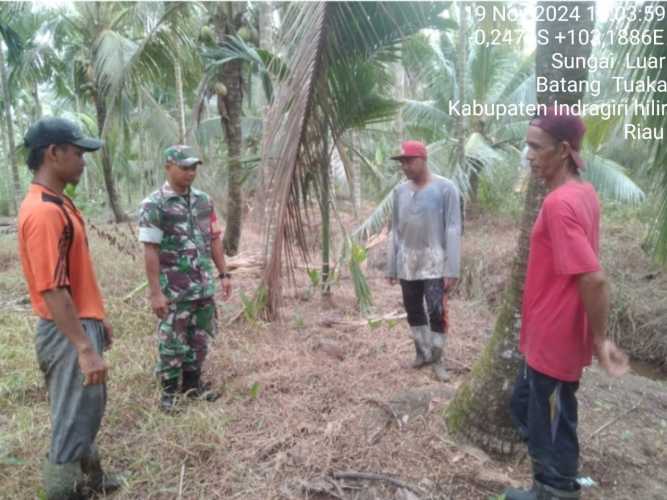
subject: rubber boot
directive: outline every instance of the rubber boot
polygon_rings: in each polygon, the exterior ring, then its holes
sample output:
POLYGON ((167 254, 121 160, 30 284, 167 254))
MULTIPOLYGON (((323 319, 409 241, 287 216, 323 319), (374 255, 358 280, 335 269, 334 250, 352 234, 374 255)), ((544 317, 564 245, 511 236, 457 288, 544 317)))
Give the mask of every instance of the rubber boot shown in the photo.
POLYGON ((83 481, 83 475, 79 461, 63 464, 54 464, 45 459, 42 466, 42 476, 43 484, 47 500, 82 500, 85 498, 81 492, 83 481))
POLYGON ((579 500, 581 497, 581 491, 579 490, 572 491, 560 490, 545 484, 535 481, 537 492, 537 500, 579 500))
POLYGON ((424 325, 425 326, 414 326, 410 327, 410 335, 414 341, 416 356, 410 367, 414 369, 419 369, 431 363, 432 356, 431 349, 429 332, 428 327, 424 325))
POLYGON ((432 350, 432 364, 433 372, 437 380, 442 382, 446 382, 450 380, 450 377, 447 371, 444 363, 443 352, 445 341, 445 335, 437 332, 429 332, 431 336, 432 350))
POLYGON ((162 392, 160 402, 160 408, 164 413, 171 414, 177 413, 178 409, 176 403, 176 395, 178 391, 178 379, 161 380, 162 392))
POLYGON ((182 392, 190 399, 195 399, 204 400, 210 402, 216 401, 220 396, 220 394, 210 389, 210 383, 201 383, 201 373, 198 369, 197 371, 183 371, 183 377, 182 392))
POLYGON ((579 500, 581 496, 580 490, 572 491, 559 490, 535 480, 531 489, 529 490, 521 490, 513 488, 509 488, 504 492, 505 500, 579 500))
POLYGON ((121 486, 120 478, 114 475, 105 473, 102 468, 101 462, 97 448, 94 443, 91 447, 91 451, 88 456, 82 457, 81 462, 81 470, 85 476, 84 483, 87 489, 93 493, 105 495, 118 490, 121 486))

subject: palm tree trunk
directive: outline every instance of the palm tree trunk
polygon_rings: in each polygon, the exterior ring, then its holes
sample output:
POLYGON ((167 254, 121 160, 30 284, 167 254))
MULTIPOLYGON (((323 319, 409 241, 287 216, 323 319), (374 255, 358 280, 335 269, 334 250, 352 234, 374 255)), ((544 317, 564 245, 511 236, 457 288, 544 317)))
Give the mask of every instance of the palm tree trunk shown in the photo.
POLYGON ((242 182, 241 155, 242 146, 241 109, 243 97, 242 86, 241 61, 232 61, 223 67, 223 82, 227 89, 227 95, 218 97, 218 107, 227 144, 228 160, 228 181, 226 225, 223 245, 228 255, 235 255, 238 251, 241 233, 243 204, 241 186, 242 182))
MULTIPOLYGON (((273 10, 273 4, 269 1, 263 1, 258 4, 259 8, 259 48, 270 51, 274 50, 273 10)), ((260 168, 257 191, 261 197, 260 199, 268 200, 271 196, 270 187, 270 174, 264 168, 260 168)), ((269 105, 263 91, 258 96, 259 106, 263 117, 262 122, 262 130, 266 131, 266 125, 269 105)), ((266 221, 270 214, 271 207, 270 203, 265 203, 262 207, 254 212, 256 220, 261 220, 262 224, 266 221)))
MULTIPOLYGON (((241 158, 242 144, 241 115, 243 98, 242 62, 237 60, 226 63, 222 69, 221 80, 226 89, 225 95, 218 93, 217 103, 225 138, 227 144, 228 162, 228 183, 226 220, 223 244, 225 251, 228 255, 234 255, 238 252, 241 233, 243 205, 241 186, 242 180, 241 158)), ((230 1, 219 5, 215 21, 218 43, 222 42, 231 29, 231 25, 234 21, 234 6, 230 1)))
POLYGON ((322 136, 320 168, 321 195, 320 206, 321 213, 322 235, 321 249, 322 267, 321 271, 322 295, 325 296, 330 295, 331 291, 330 282, 330 261, 331 239, 331 179, 330 158, 326 131, 322 136))
MULTIPOLYGON (((458 98, 462 104, 465 102, 465 81, 467 65, 467 31, 466 6, 463 2, 459 2, 459 28, 457 50, 457 76, 458 98)), ((466 137, 465 118, 461 115, 459 115, 456 126, 457 146, 456 152, 457 156, 457 162, 460 168, 464 168, 465 164, 465 149, 466 137)), ((478 183, 477 173, 473 168, 470 172, 470 184, 475 190, 471 189, 470 197, 471 205, 475 205, 476 187, 478 183)), ((461 202, 464 203, 463 196, 461 202)))
MULTIPOLYGON (((11 178, 11 169, 9 166, 9 162, 7 162, 7 170, 6 174, 3 178, 2 184, 4 193, 3 192, 2 207, 2 214, 7 216, 11 215, 13 194, 10 180, 11 178)), ((0 144, 1 148, 0 158, 8 157, 8 150, 6 133, 4 127, 3 130, 0 134, 0 144)))
MULTIPOLYGON (((352 173, 352 187, 351 192, 354 212, 357 219, 360 217, 361 205, 361 192, 362 188, 361 169, 361 161, 358 156, 348 155, 352 173)), ((354 148, 358 150, 362 150, 358 144, 358 134, 353 130, 350 134, 350 140, 354 148)))
MULTIPOLYGON (((114 216, 115 222, 122 222, 127 220, 127 215, 123 212, 116 188, 111 161, 109 154, 107 145, 104 145, 100 150, 101 159, 104 181, 108 197, 109 204, 114 216)), ((103 98, 98 96, 95 100, 98 130, 102 135, 104 125, 106 118, 106 106, 103 101, 103 98)))
POLYGON ((142 122, 143 120, 143 106, 141 93, 143 89, 139 88, 137 91, 137 103, 139 124, 138 131, 138 161, 140 173, 139 186, 139 190, 141 198, 145 197, 146 175, 146 170, 144 149, 143 126, 142 122))
POLYGON ((259 3, 259 48, 267 50, 273 50, 273 23, 272 19, 273 11, 272 1, 264 1, 259 3))
POLYGON ((182 68, 180 62, 176 61, 174 62, 175 84, 176 88, 177 108, 178 132, 178 141, 181 145, 185 143, 185 109, 183 91, 182 68))
MULTIPOLYGON (((450 432, 465 436, 487 451, 503 454, 514 454, 520 441, 511 421, 509 410, 509 401, 514 381, 523 359, 517 350, 521 318, 522 295, 528 256, 530 232, 544 195, 543 184, 531 176, 521 226, 517 254, 513 262, 511 278, 503 298, 503 304, 497 319, 492 337, 474 366, 470 376, 459 389, 447 409, 446 418, 450 432)), ((553 36, 562 27, 557 23, 542 21, 537 23, 537 30, 547 29, 551 35, 549 45, 538 45, 536 56, 536 74, 581 81, 587 79, 587 71, 580 69, 559 73, 554 72, 549 63, 552 54, 557 51, 572 55, 588 57, 591 51, 590 46, 564 46, 554 43, 553 36)), ((583 15, 581 20, 568 29, 593 29, 593 24, 583 15)), ((555 96, 546 93, 538 95, 538 103, 549 103, 555 96)), ((578 2, 580 10, 584 13, 590 2, 578 2)), ((582 95, 569 95, 567 100, 578 100, 582 95)), ((554 4, 559 2, 538 2, 545 5, 554 4)))
POLYGON ((33 98, 34 103, 33 114, 33 118, 35 121, 39 120, 42 116, 43 112, 39 92, 38 84, 35 80, 32 85, 31 93, 33 98))
MULTIPOLYGON (((86 198, 90 200, 91 196, 90 173, 89 168, 85 168, 83 172, 83 186, 86 198)), ((75 91, 74 95, 75 111, 78 115, 81 111, 81 106, 79 96, 75 91)))
POLYGON ((21 188, 16 155, 16 149, 14 139, 14 134, 12 112, 12 101, 8 82, 8 78, 2 46, 0 43, 0 79, 5 107, 6 137, 9 155, 9 163, 13 185, 11 200, 12 209, 14 214, 18 214, 18 201, 21 197, 21 188))

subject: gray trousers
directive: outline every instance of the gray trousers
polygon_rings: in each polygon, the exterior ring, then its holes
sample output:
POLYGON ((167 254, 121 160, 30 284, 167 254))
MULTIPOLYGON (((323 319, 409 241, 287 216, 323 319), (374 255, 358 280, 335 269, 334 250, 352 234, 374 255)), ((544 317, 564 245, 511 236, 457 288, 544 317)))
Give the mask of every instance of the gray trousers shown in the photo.
MULTIPOLYGON (((83 386, 84 377, 78 365, 78 355, 72 343, 57 328, 53 321, 40 319, 37 326, 36 343, 37 358, 40 368, 44 374, 51 408, 52 438, 48 457, 50 463, 63 464, 74 462, 93 453, 95 437, 100 427, 106 404, 106 384, 83 386)), ((105 335, 102 321, 84 318, 81 323, 95 350, 101 355, 103 351, 105 335)))

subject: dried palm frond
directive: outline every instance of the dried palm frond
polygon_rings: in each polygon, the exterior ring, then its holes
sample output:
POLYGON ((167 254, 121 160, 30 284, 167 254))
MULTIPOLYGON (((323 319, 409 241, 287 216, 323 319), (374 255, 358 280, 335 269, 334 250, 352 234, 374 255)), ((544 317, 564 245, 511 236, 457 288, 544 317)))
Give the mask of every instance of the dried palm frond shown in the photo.
MULTIPOLYGON (((299 243, 299 248, 305 248, 301 205, 303 198, 302 183, 294 180, 305 178, 305 164, 298 159, 303 137, 307 136, 308 115, 311 110, 310 105, 322 74, 323 53, 326 42, 326 24, 329 8, 325 2, 305 4, 300 10, 291 9, 285 24, 302 28, 289 31, 282 43, 294 49, 287 63, 289 73, 276 92, 273 103, 268 112, 267 125, 262 145, 262 167, 270 176, 270 190, 264 202, 269 203, 265 245, 266 264, 262 281, 268 293, 266 305, 269 316, 279 309, 281 294, 282 254, 285 237, 294 237, 299 243)), ((287 259, 293 259, 292 245, 285 245, 287 259)))

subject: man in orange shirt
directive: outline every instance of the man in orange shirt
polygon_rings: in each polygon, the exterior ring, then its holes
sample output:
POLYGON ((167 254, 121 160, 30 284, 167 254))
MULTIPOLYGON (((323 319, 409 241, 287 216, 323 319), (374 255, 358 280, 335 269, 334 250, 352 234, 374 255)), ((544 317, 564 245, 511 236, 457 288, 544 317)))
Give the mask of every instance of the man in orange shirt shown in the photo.
POLYGON ((89 493, 105 493, 121 486, 116 479, 103 473, 94 441, 105 410, 107 365, 102 357, 102 352, 110 347, 112 338, 111 326, 105 321, 104 306, 91 261, 83 218, 71 200, 62 193, 66 184, 77 184, 85 166, 84 153, 99 149, 103 143, 97 139, 85 137, 74 123, 60 118, 47 117, 39 120, 27 130, 24 141, 29 152, 27 164, 34 176, 31 186, 20 208, 18 218, 19 253, 33 308, 39 318, 36 341, 38 363, 45 376, 51 409, 52 437, 49 453, 43 467, 43 480, 47 499, 75 499, 89 493))

